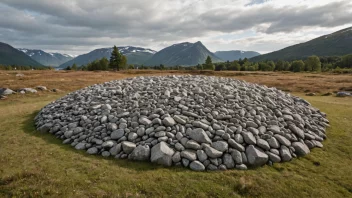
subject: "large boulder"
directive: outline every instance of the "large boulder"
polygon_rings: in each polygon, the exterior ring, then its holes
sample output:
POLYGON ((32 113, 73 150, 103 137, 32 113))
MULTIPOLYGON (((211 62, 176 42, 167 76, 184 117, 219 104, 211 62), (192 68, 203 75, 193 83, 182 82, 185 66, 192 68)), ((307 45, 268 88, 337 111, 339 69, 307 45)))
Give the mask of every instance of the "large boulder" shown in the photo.
POLYGON ((202 128, 197 128, 190 131, 188 135, 190 136, 190 138, 198 142, 199 143, 207 143, 211 144, 212 142, 209 137, 202 128))
POLYGON ((259 148, 256 147, 252 145, 249 145, 246 149, 246 154, 249 165, 256 167, 264 165, 268 160, 268 155, 259 148))
POLYGON ((132 142, 124 141, 123 141, 121 145, 122 146, 122 150, 127 154, 129 154, 136 148, 136 144, 132 142))
POLYGON ((7 88, 0 88, 0 95, 10 95, 14 93, 16 93, 12 90, 7 88))
POLYGON ((292 146, 294 149, 297 156, 304 156, 308 154, 309 152, 310 154, 310 151, 307 145, 303 143, 299 142, 294 142, 293 141, 292 146))
POLYGON ((150 157, 151 162, 166 166, 171 166, 172 164, 172 157, 175 151, 171 148, 164 142, 160 142, 151 149, 151 159, 150 157))
POLYGON ((148 145, 143 145, 145 146, 140 145, 136 147, 129 156, 129 159, 141 161, 144 161, 149 160, 150 156, 150 149, 148 145))

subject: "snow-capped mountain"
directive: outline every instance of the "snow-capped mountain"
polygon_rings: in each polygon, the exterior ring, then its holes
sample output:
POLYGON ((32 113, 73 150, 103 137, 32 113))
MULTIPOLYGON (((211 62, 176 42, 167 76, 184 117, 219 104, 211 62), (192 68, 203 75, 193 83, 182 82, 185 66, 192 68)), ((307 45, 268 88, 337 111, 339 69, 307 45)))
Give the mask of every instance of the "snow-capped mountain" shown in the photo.
MULTIPOLYGON (((139 47, 127 46, 122 46, 118 48, 121 54, 126 56, 127 58, 128 64, 136 64, 140 65, 153 56, 156 52, 156 51, 149 49, 139 47)), ((113 48, 99 48, 101 49, 96 49, 86 54, 80 55, 69 61, 59 66, 62 68, 73 65, 74 63, 80 66, 81 65, 85 65, 95 60, 105 57, 108 59, 110 58, 113 48)))
POLYGON ((57 53, 49 53, 42 50, 28 49, 22 48, 18 48, 18 50, 23 52, 30 57, 43 65, 47 66, 51 66, 56 67, 68 61, 73 59, 74 57, 73 55, 57 53))

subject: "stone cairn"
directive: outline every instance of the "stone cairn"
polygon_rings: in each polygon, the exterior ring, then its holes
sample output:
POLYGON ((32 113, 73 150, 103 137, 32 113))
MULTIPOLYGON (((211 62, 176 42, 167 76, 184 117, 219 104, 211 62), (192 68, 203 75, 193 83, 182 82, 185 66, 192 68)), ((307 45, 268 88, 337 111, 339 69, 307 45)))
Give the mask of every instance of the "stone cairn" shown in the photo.
POLYGON ((229 78, 185 75, 181 76, 168 76, 138 77, 108 82, 87 87, 71 93, 44 107, 35 118, 37 131, 50 133, 79 150, 84 150, 88 153, 101 155, 105 157, 126 158, 133 160, 144 160, 167 166, 180 165, 197 171, 210 170, 243 169, 281 162, 287 162, 293 158, 307 155, 313 147, 323 147, 321 142, 326 138, 325 128, 329 126, 326 114, 311 106, 307 101, 276 89, 229 78))

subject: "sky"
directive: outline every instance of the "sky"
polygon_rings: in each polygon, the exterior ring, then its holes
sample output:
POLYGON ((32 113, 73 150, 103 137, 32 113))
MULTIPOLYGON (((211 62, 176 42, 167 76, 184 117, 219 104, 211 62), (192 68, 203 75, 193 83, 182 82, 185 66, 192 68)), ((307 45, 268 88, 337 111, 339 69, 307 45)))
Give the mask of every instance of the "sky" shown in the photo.
POLYGON ((98 48, 117 46, 136 46, 159 50, 176 43, 201 41, 210 51, 243 50, 264 53, 274 51, 352 26, 352 1, 347 0, 195 0, 82 0, 0 0, 0 42, 4 42, 18 48, 41 49, 48 52, 57 52, 75 55, 83 54, 98 48))

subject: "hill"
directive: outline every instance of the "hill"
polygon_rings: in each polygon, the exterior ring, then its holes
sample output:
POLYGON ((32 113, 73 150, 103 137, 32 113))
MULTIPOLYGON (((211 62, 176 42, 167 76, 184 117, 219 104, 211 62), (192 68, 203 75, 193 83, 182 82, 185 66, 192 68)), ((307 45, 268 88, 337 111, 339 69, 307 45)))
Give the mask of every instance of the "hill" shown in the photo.
POLYGON ((74 58, 74 56, 66 54, 56 53, 48 53, 44 51, 40 50, 30 49, 19 48, 18 50, 22 51, 33 59, 45 66, 51 66, 56 67, 74 58))
POLYGON ((247 59, 260 55, 260 53, 253 51, 246 51, 236 50, 232 50, 230 51, 216 51, 214 54, 218 57, 225 61, 232 61, 247 58, 247 59))
MULTIPOLYGON (((124 46, 122 47, 118 47, 118 48, 120 52, 121 53, 127 57, 128 63, 129 64, 136 64, 140 65, 153 56, 156 52, 156 51, 139 47, 128 46, 124 46)), ((105 57, 108 59, 110 59, 112 48, 100 48, 102 49, 97 49, 90 52, 86 54, 80 55, 73 59, 60 65, 61 69, 62 68, 73 65, 75 62, 78 66, 83 65, 84 65, 97 59, 101 59, 101 58, 105 57)))
POLYGON ((24 53, 14 48, 8 44, 0 42, 0 64, 3 65, 9 65, 28 66, 44 66, 42 65, 28 56, 24 53))
POLYGON ((326 35, 322 36, 304 43, 294 45, 277 51, 262 55, 254 57, 249 60, 253 61, 276 60, 288 60, 303 59, 308 57, 312 55, 323 56, 339 56, 352 53, 352 27, 351 27, 326 35))
POLYGON ((222 62, 222 60, 214 54, 207 49, 199 40, 198 42, 194 43, 185 42, 183 43, 175 44, 171 46, 165 48, 158 52, 150 59, 144 64, 150 66, 163 64, 167 66, 174 66, 178 65, 183 66, 190 66, 205 63, 207 56, 211 57, 213 62, 222 62))

